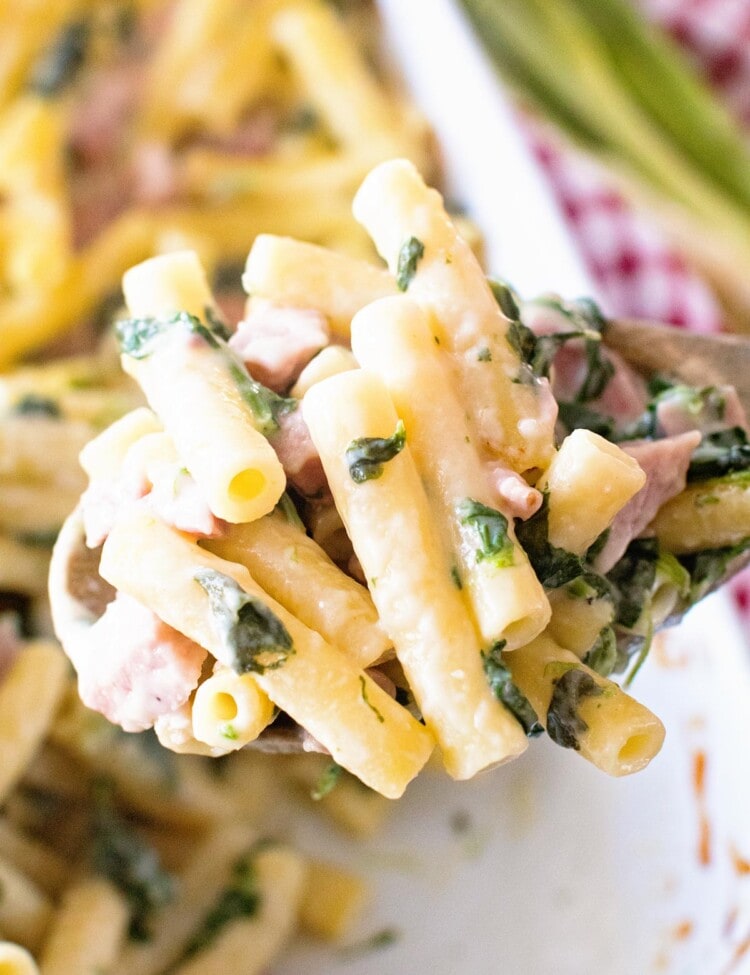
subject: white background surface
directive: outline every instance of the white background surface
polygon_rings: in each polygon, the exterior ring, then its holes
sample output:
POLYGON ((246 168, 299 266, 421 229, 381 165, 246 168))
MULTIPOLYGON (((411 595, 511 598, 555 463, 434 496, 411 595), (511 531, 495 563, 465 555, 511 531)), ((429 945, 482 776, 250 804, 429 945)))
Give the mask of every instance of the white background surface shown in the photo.
MULTIPOLYGON (((389 927, 399 933, 393 946, 357 955, 311 944, 299 947, 273 970, 280 975, 374 975, 381 972, 492 975, 741 975, 750 971, 750 954, 732 961, 738 947, 750 934, 750 877, 739 875, 732 861, 735 851, 750 860, 750 673, 745 642, 727 598, 719 595, 702 604, 656 651, 636 681, 635 695, 663 718, 669 732, 663 752, 643 774, 615 781, 545 740, 535 742, 521 761, 460 785, 431 774, 422 775, 394 808, 384 833, 370 842, 350 841, 324 822, 306 817, 288 825, 303 849, 353 867, 372 882, 374 903, 354 941, 389 927), (694 787, 693 764, 699 751, 706 754, 706 801, 702 808, 694 787), (703 864, 699 855, 702 820, 710 827, 710 863, 703 864), (456 815, 465 822, 463 831, 455 830, 456 815)), ((525 295, 552 289, 569 296, 594 292, 546 187, 528 155, 493 76, 450 0, 379 0, 393 53, 416 100, 438 131, 452 196, 465 204, 486 235, 490 270, 506 277, 525 295)))

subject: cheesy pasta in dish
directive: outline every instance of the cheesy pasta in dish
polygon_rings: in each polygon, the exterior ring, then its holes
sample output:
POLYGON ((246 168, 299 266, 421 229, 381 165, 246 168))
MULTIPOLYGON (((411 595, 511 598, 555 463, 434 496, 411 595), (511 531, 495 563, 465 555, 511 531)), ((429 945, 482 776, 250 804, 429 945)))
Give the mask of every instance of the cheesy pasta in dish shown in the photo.
POLYGON ((123 368, 140 386, 148 405, 126 414, 86 446, 81 459, 90 483, 58 540, 50 575, 56 630, 77 671, 82 701, 131 732, 153 727, 167 749, 218 756, 255 742, 269 748, 281 731, 297 735, 297 747, 318 750, 382 795, 397 798, 436 750, 448 774, 460 780, 522 754, 530 738, 543 732, 613 776, 639 771, 659 752, 665 729, 611 677, 627 671, 627 685, 646 657, 653 630, 703 594, 748 544, 746 422, 732 389, 688 390, 655 380, 650 388, 601 347, 605 324, 593 303, 548 297, 523 304, 503 283, 487 280, 444 209, 441 198, 406 160, 376 165, 355 195, 354 211, 388 265, 388 272, 310 244, 261 236, 250 251, 242 281, 250 297, 234 332, 221 319, 197 255, 187 251, 153 258, 127 271, 123 284, 128 315, 116 324, 123 368), (71 590, 71 571, 86 550, 96 606, 71 590))

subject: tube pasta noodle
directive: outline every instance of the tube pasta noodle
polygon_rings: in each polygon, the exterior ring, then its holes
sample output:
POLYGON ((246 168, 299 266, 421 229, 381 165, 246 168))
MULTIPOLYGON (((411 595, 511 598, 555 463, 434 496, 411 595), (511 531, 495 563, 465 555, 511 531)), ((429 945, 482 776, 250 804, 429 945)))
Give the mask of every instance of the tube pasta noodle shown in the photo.
POLYGON ((89 878, 68 887, 46 940, 40 962, 41 975, 96 975, 109 969, 116 959, 127 930, 129 912, 122 896, 109 882, 98 878, 89 878))
MULTIPOLYGON (((172 11, 164 0, 99 4, 59 0, 53 13, 35 2, 10 5, 2 15, 3 57, 0 66, 0 181, 4 196, 0 214, 0 329, 3 335, 0 365, 5 366, 96 313, 128 267, 157 253, 174 232, 209 241, 221 260, 240 258, 258 232, 290 234, 360 253, 371 250, 348 210, 352 191, 373 161, 397 153, 425 166, 429 158, 427 126, 373 70, 354 32, 319 0, 302 2, 219 0, 211 4, 181 0, 172 11), (90 94, 108 84, 108 68, 116 80, 117 102, 106 117, 98 116, 90 94)), ((355 19, 364 22, 368 14, 359 10, 355 19)))
POLYGON ((284 625, 291 641, 290 652, 279 666, 252 675, 275 704, 288 713, 329 750, 336 761, 374 788, 392 798, 398 797, 429 757, 433 745, 431 735, 351 661, 281 607, 258 586, 244 567, 219 559, 178 534, 145 512, 131 511, 119 521, 105 542, 100 569, 103 578, 151 608, 160 618, 208 650, 230 668, 235 662, 211 613, 208 595, 195 578, 203 569, 233 580, 241 590, 258 600, 284 625), (148 571, 139 563, 138 552, 149 551, 148 571))
POLYGON ((315 356, 302 371, 291 391, 293 397, 302 398, 309 388, 326 378, 358 367, 356 360, 350 351, 340 346, 328 346, 315 356))
MULTIPOLYGON (((258 428, 259 422, 239 390, 231 362, 227 362, 206 342, 192 337, 179 327, 167 327, 163 334, 157 336, 148 353, 140 358, 123 353, 123 367, 139 382, 152 408, 173 440, 181 459, 204 492, 213 513, 231 522, 248 521, 268 513, 280 498, 285 482, 283 470, 270 444, 258 428)), ((158 257, 129 271, 124 287, 129 308, 134 315, 166 315, 182 307, 183 296, 193 310, 202 315, 213 303, 207 287, 189 291, 189 269, 197 266, 197 257, 181 254, 158 257)))
POLYGON ((486 282, 483 271, 467 244, 458 236, 445 211, 440 193, 427 187, 413 165, 402 159, 380 164, 368 174, 355 197, 353 207, 355 217, 364 225, 394 275, 399 275, 399 263, 410 240, 423 249, 407 276, 400 279, 405 290, 431 314, 434 333, 451 357, 461 399, 476 423, 481 448, 501 457, 518 471, 547 466, 552 456, 554 415, 543 412, 541 387, 516 382, 521 365, 506 339, 508 324, 486 282))
POLYGON ((249 674, 236 674, 232 669, 220 667, 206 680, 199 685, 192 702, 192 725, 195 738, 221 753, 226 753, 241 747, 256 738, 271 721, 274 713, 274 706, 249 674))
POLYGON ((529 700, 544 724, 549 728, 549 710, 556 684, 568 674, 578 673, 594 684, 594 691, 567 705, 572 710, 572 723, 579 732, 574 744, 568 744, 599 769, 613 776, 622 776, 636 772, 645 767, 660 749, 665 735, 664 727, 657 717, 611 682, 584 666, 576 655, 563 649, 546 634, 542 634, 527 646, 506 656, 506 662, 514 680, 529 700))
POLYGON ((656 536, 669 550, 680 554, 736 545, 750 537, 750 478, 746 471, 689 485, 686 490, 669 501, 659 510, 650 528, 656 536))
POLYGON ((273 36, 303 82, 313 104, 325 119, 336 137, 350 149, 368 153, 368 163, 402 153, 405 140, 402 133, 394 123, 394 109, 355 53, 333 11, 319 2, 290 3, 274 17, 271 28, 273 36))
POLYGON ((538 485, 540 489, 549 491, 549 540, 551 544, 581 556, 611 523, 615 515, 645 484, 646 476, 636 461, 615 445, 589 430, 579 429, 568 435, 538 485))
POLYGON ((209 947, 197 954, 175 969, 176 975, 222 975, 227 972, 243 975, 261 975, 289 937, 293 929, 304 889, 305 865, 300 856, 289 849, 271 848, 258 853, 253 861, 260 897, 260 909, 254 917, 236 920, 228 924, 209 947))
POLYGON ((39 971, 32 957, 24 948, 0 939, 0 970, 7 975, 39 975, 39 971))
POLYGON ((481 636, 486 645, 505 640, 507 650, 523 645, 538 635, 548 622, 550 613, 547 599, 526 555, 514 537, 512 517, 503 501, 489 490, 488 478, 470 434, 470 428, 452 386, 451 376, 430 331, 426 314, 406 297, 393 297, 376 302, 359 312, 352 323, 352 348, 362 367, 376 373, 384 382, 407 431, 409 446, 436 512, 438 524, 446 525, 450 548, 455 554, 460 583, 465 586, 481 636), (502 566, 483 554, 480 540, 472 524, 461 513, 469 501, 477 502, 504 519, 506 527, 502 566))
POLYGON ((327 473, 329 484, 369 583, 382 624, 392 641, 426 722, 439 742, 447 770, 455 778, 468 778, 481 769, 520 754, 526 746, 523 732, 513 716, 494 698, 483 672, 479 641, 459 592, 451 579, 450 563, 432 526, 432 514, 408 447, 388 462, 379 477, 357 485, 351 476, 344 455, 355 439, 391 436, 399 419, 384 386, 373 376, 356 370, 333 377, 311 388, 303 402, 304 416, 327 473))
POLYGON ((7 795, 44 736, 63 693, 67 662, 59 648, 51 642, 38 641, 27 646, 18 656, 0 686, 0 804, 7 795))
POLYGON ((395 293, 395 284, 391 275, 384 269, 310 243, 263 233, 256 238, 249 252, 243 276, 243 286, 249 295, 266 297, 280 304, 303 308, 316 307, 325 314, 335 336, 348 340, 351 320, 359 309, 380 297, 395 293))
POLYGON ((39 888, 13 867, 0 860, 0 883, 4 896, 0 902, 0 937, 5 937, 20 942, 26 947, 33 951, 39 947, 50 919, 52 911, 51 901, 39 888))
POLYGON ((391 647, 390 641, 379 625, 377 611, 367 590, 336 566, 319 546, 300 527, 290 523, 282 513, 278 511, 266 517, 244 525, 230 527, 223 537, 207 540, 202 545, 228 561, 245 565, 253 577, 268 593, 307 626, 316 631, 329 642, 344 652, 361 667, 367 667, 379 660, 391 647))

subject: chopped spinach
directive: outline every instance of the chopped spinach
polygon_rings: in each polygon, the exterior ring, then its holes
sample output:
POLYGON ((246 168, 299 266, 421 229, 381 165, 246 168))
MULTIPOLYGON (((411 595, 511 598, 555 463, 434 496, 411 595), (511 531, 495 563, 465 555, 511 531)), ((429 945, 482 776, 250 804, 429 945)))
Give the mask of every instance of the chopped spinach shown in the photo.
POLYGON ((691 555, 682 556, 680 560, 690 575, 690 585, 689 600, 691 604, 700 600, 720 582, 728 570, 733 560, 745 553, 750 545, 750 537, 732 546, 701 551, 691 555))
POLYGON ((295 651, 291 637, 281 620, 257 598, 247 593, 230 577, 212 569, 201 569, 193 576, 207 594, 211 613, 232 667, 237 673, 263 673, 268 670, 279 669, 295 651))
POLYGON ((583 573, 584 568, 582 559, 572 553, 552 545, 548 539, 549 493, 544 491, 542 504, 536 513, 524 521, 516 519, 515 523, 516 533, 519 543, 526 553, 538 578, 545 588, 552 589, 564 585, 583 573))
POLYGON ((693 453, 687 475, 688 482, 700 481, 732 473, 750 470, 750 445, 745 431, 740 426, 704 435, 700 443, 693 453))
POLYGON ((303 532, 306 532, 305 526, 300 517, 296 507, 288 493, 284 492, 276 506, 276 509, 282 512, 287 522, 291 525, 299 529, 303 532))
POLYGON ((481 652, 485 674, 489 684, 495 696, 516 718, 522 726, 527 737, 536 737, 542 734, 544 729, 539 721, 536 713, 528 700, 513 681, 509 670, 502 660, 501 651, 505 645, 505 641, 498 641, 487 651, 481 652))
POLYGON ((604 391, 614 374, 614 366, 611 360, 602 354, 601 340, 597 339, 585 339, 585 350, 587 366, 587 372, 583 382, 576 395, 576 401, 584 403, 598 399, 604 391))
POLYGON ((500 309, 506 318, 513 322, 520 322, 521 315, 517 296, 510 285, 499 279, 491 277, 486 280, 500 309))
POLYGON ((69 22, 60 31, 52 44, 37 62, 32 71, 29 87, 36 93, 45 97, 53 97, 74 81, 85 61, 90 37, 90 30, 88 20, 80 19, 69 22))
POLYGON ((563 674, 553 682, 554 689, 547 714, 547 731, 550 738, 562 747, 580 751, 580 738, 588 730, 588 726, 578 713, 579 704, 586 698, 603 694, 602 689, 586 671, 574 666, 563 674))
POLYGON ((178 321, 177 317, 168 320, 148 317, 121 320, 115 324, 115 333, 122 353, 136 359, 145 358, 153 352, 153 346, 156 339, 167 331, 170 325, 178 321))
POLYGON ((383 464, 393 459, 404 448, 406 441, 406 432, 403 422, 399 419, 393 436, 386 438, 368 437, 358 438, 352 441, 346 450, 345 457, 352 480, 359 484, 381 477, 383 472, 383 464))
POLYGON ((397 264, 396 281, 397 286, 400 291, 406 291, 414 276, 419 261, 424 253, 424 245, 422 241, 412 235, 403 244, 399 252, 397 264))
POLYGON ((311 792, 311 798, 315 801, 319 801, 331 792, 338 783, 342 775, 343 769, 337 762, 330 762, 323 771, 315 787, 311 792))
POLYGON ((211 944, 219 933, 227 924, 240 918, 255 916, 262 904, 252 852, 239 858, 233 865, 227 886, 222 890, 216 902, 186 946, 183 958, 189 958, 197 954, 211 944))
POLYGON ((224 324, 206 309, 208 325, 196 317, 185 312, 179 312, 168 318, 132 318, 116 322, 115 330, 122 352, 136 359, 143 359, 153 353, 155 344, 159 337, 173 328, 181 328, 204 339, 208 345, 222 355, 226 367, 242 398, 250 409, 260 432, 268 436, 278 429, 280 416, 296 409, 298 403, 295 399, 282 397, 252 378, 225 340, 227 333, 224 324))
POLYGON ((508 520, 502 513, 471 498, 465 498, 457 504, 456 511, 463 525, 471 527, 478 536, 480 546, 476 552, 477 562, 488 561, 498 569, 514 565, 514 544, 508 533, 508 520))
POLYGON ((587 429, 607 439, 612 439, 615 431, 615 421, 613 417, 595 410, 582 403, 571 401, 558 401, 558 415, 561 422, 569 433, 577 429, 587 429))
POLYGON ((390 946, 397 942, 400 936, 400 932, 394 928, 384 928, 365 939, 355 944, 345 946, 340 949, 340 954, 345 957, 352 957, 361 955, 374 950, 381 950, 390 946))
POLYGON ((147 941, 152 937, 151 920, 153 913, 172 901, 176 894, 176 879, 162 867, 156 851, 144 841, 118 812, 115 806, 113 784, 108 780, 101 779, 94 783, 93 828, 93 866, 96 872, 108 878, 124 895, 131 909, 130 938, 137 941, 147 941))
POLYGON ((30 416, 43 416, 56 419, 60 418, 62 414, 61 410, 57 402, 51 398, 42 396, 32 393, 28 393, 19 399, 13 408, 13 413, 17 415, 30 416))
POLYGON ((492 356, 491 351, 488 347, 484 346, 479 351, 477 355, 478 361, 483 362, 492 362, 492 356))
POLYGON ((593 645, 583 658, 583 663, 603 677, 609 677, 616 667, 618 656, 616 637, 611 625, 603 628, 593 645))
POLYGON ((451 578, 454 585, 456 589, 461 590, 463 589, 463 584, 459 570, 457 566, 453 565, 451 568, 451 578))
POLYGON ((648 604, 656 573, 656 567, 659 555, 659 546, 656 539, 634 539, 624 554, 606 576, 615 587, 615 622, 623 627, 632 628, 638 621, 644 609, 648 604))

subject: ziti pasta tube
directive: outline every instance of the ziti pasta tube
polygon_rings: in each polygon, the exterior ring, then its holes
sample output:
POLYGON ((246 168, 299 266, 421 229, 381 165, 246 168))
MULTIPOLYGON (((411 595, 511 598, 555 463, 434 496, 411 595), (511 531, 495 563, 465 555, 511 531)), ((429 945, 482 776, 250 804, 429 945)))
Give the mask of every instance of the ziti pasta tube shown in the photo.
POLYGON ((101 575, 118 589, 138 599, 164 621, 209 651, 224 665, 250 674, 271 700, 326 747, 336 761, 374 789, 391 798, 398 798, 427 760, 434 744, 430 733, 353 662, 284 609, 259 587, 245 567, 217 558, 143 510, 125 511, 104 543, 100 567, 101 575))
POLYGON ((483 768, 517 756, 527 747, 524 734, 515 717, 494 697, 483 670, 480 642, 462 597, 452 579, 450 561, 434 524, 433 515, 408 446, 408 437, 382 382, 371 374, 358 370, 338 375, 314 386, 302 401, 305 419, 326 471, 330 487, 366 577, 383 626, 392 641, 426 723, 438 739, 447 771, 457 779, 469 778, 483 768))
POLYGON ((129 311, 137 317, 120 327, 123 368, 140 384, 151 406, 170 435, 185 466, 201 488, 213 513, 231 523, 249 521, 268 513, 278 501, 285 487, 284 469, 264 434, 277 427, 273 406, 282 400, 253 381, 219 336, 201 322, 210 312, 213 302, 197 258, 190 252, 158 256, 128 271, 123 284, 129 311))
POLYGON ((528 643, 543 630, 550 617, 549 603, 526 555, 515 539, 512 514, 499 496, 490 490, 488 473, 477 452, 465 414, 453 388, 452 378, 430 331, 426 314, 407 297, 392 297, 375 302, 358 313, 352 324, 352 347, 362 367, 381 377, 407 430, 409 446, 435 512, 435 523, 446 526, 447 539, 456 559, 455 584, 465 588, 482 638, 486 646, 505 639, 507 650, 528 643), (478 518, 482 524, 482 532, 477 529, 478 518))

